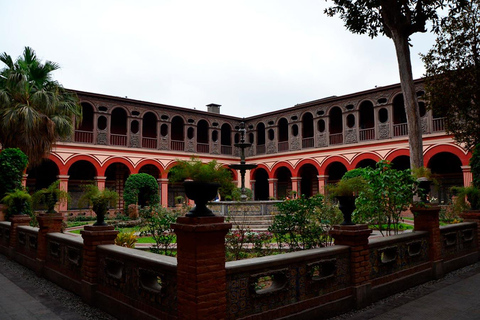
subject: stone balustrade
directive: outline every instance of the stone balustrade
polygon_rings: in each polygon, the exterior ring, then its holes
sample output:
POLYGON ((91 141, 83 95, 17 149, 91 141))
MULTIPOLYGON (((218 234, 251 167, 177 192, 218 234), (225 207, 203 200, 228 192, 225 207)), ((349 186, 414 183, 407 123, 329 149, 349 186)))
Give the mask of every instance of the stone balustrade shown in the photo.
POLYGON ((0 222, 0 253, 34 270, 40 275, 81 296, 85 301, 105 310, 120 319, 263 319, 324 318, 362 306, 411 287, 442 276, 446 273, 479 261, 478 215, 465 222, 443 227, 438 226, 438 209, 415 213, 415 232, 382 238, 369 239, 370 231, 366 226, 335 226, 332 235, 335 239, 335 246, 225 263, 224 236, 232 224, 225 223, 223 217, 189 219, 182 216, 174 226, 178 239, 178 259, 114 245, 116 231, 111 227, 86 227, 81 237, 55 232, 55 224, 46 224, 52 227, 34 228, 24 225, 26 219, 16 219, 12 222, 0 222))

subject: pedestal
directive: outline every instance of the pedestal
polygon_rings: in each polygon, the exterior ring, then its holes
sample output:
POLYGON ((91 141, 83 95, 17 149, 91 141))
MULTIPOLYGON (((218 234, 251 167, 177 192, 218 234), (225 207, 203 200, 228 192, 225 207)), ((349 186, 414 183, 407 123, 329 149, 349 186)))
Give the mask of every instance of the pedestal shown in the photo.
POLYGON ((179 308, 178 318, 191 320, 198 319, 226 319, 226 281, 225 258, 225 236, 232 226, 230 223, 224 223, 224 217, 208 217, 198 218, 178 217, 176 224, 171 224, 177 236, 177 297, 179 308))

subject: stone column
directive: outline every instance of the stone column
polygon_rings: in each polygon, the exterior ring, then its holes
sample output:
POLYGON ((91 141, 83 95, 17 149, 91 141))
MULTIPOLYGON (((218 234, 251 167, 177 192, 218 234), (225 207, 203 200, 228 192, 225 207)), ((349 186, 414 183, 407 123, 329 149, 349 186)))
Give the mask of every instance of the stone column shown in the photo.
POLYGON ((292 187, 292 191, 295 191, 297 195, 297 197, 300 197, 301 195, 300 184, 302 177, 291 177, 292 187))
POLYGON ((319 175, 317 176, 318 182, 318 189, 320 194, 326 195, 325 188, 329 176, 327 175, 319 175))
POLYGON ((335 245, 343 245, 350 246, 350 259, 351 279, 353 287, 353 293, 356 308, 362 308, 370 303, 369 299, 371 296, 371 287, 370 274, 371 270, 369 245, 368 238, 372 232, 368 227, 368 225, 335 225, 330 233, 335 240, 335 245))
POLYGON ((436 279, 442 278, 444 274, 443 265, 443 260, 441 254, 442 247, 440 230, 439 225, 439 215, 440 207, 436 206, 437 207, 421 208, 410 208, 414 216, 414 231, 427 231, 429 234, 429 258, 432 264, 433 277, 436 279))
MULTIPOLYGON (((56 177, 60 180, 59 189, 62 190, 66 192, 68 192, 68 185, 69 175, 59 175, 56 177)), ((64 201, 59 203, 58 211, 62 213, 68 211, 68 204, 67 200, 64 201)))
POLYGON ((168 178, 161 178, 156 180, 159 181, 161 194, 161 205, 164 207, 168 207, 168 178))
POLYGON ((276 195, 277 189, 277 183, 278 179, 272 178, 273 179, 268 179, 269 185, 269 198, 271 197, 276 198, 277 194, 276 195))
POLYGON ((83 258, 84 260, 82 264, 82 297, 88 304, 95 304, 94 293, 95 293, 98 277, 98 262, 97 247, 100 245, 111 245, 115 243, 115 238, 119 232, 115 230, 113 226, 92 226, 85 226, 81 233, 83 240, 83 258))
POLYGON ((223 217, 207 217, 197 218, 179 217, 172 226, 177 236, 177 299, 179 307, 178 318, 187 320, 210 319, 226 319, 226 281, 225 258, 225 236, 231 227, 232 223, 225 223, 223 217))
POLYGON ((10 226, 10 242, 9 246, 10 252, 10 256, 11 258, 14 253, 14 251, 17 245, 17 227, 20 226, 28 226, 31 220, 30 216, 26 215, 12 215, 10 218, 11 225, 10 226))
POLYGON ((94 179, 99 190, 101 191, 105 189, 106 179, 106 177, 104 176, 95 176, 94 179))
POLYGON ((27 186, 27 182, 28 174, 24 173, 22 176, 22 185, 25 189, 27 186))
POLYGON ((467 187, 471 186, 472 185, 473 177, 470 166, 461 166, 462 172, 463 172, 463 176, 464 186, 467 187))
POLYGON ((255 200, 255 184, 256 180, 250 180, 250 186, 251 186, 250 188, 252 192, 252 200, 255 200))

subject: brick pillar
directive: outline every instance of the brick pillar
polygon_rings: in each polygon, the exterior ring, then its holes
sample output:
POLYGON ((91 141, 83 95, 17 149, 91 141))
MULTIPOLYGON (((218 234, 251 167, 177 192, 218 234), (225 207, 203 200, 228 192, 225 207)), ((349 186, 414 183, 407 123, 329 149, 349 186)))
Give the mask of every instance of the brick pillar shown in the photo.
POLYGON ((176 224, 171 224, 177 236, 177 297, 179 308, 178 315, 179 319, 197 320, 202 319, 226 319, 226 281, 225 258, 225 236, 231 227, 231 223, 224 223, 224 217, 206 217, 198 218, 178 217, 176 224))
POLYGON ((30 216, 26 215, 12 215, 10 218, 11 223, 10 228, 10 244, 9 244, 11 257, 16 247, 17 243, 17 227, 20 226, 28 226, 31 220, 30 216))
MULTIPOLYGON (((60 180, 59 189, 62 190, 66 192, 68 192, 68 187, 69 175, 59 175, 56 177, 60 180)), ((58 211, 64 213, 66 213, 68 210, 68 202, 66 199, 65 201, 61 201, 59 204, 58 211)))
POLYGON ((37 242, 37 256, 36 271, 38 275, 42 275, 47 252, 47 242, 46 238, 48 233, 61 232, 63 219, 62 214, 50 214, 42 213, 37 216, 39 227, 37 242))
POLYGON ((442 278, 444 274, 443 265, 443 260, 441 254, 442 247, 440 230, 439 225, 439 215, 440 207, 436 206, 435 207, 421 208, 416 208, 412 207, 411 210, 414 216, 414 231, 427 231, 429 234, 429 258, 432 264, 433 277, 436 279, 442 278))
POLYGON ((81 233, 83 240, 83 253, 82 276, 82 297, 88 304, 94 304, 95 300, 94 297, 98 276, 98 267, 97 246, 102 245, 110 245, 115 243, 115 238, 119 232, 115 230, 113 226, 85 226, 81 233))
POLYGON ((353 287, 353 292, 356 308, 362 308, 369 304, 371 295, 371 287, 370 274, 371 270, 369 245, 368 238, 373 231, 368 228, 368 225, 335 225, 330 233, 335 240, 335 245, 343 245, 350 246, 350 258, 351 280, 353 287))
POLYGON ((269 185, 269 198, 272 197, 276 199, 277 195, 277 183, 278 179, 272 178, 273 179, 268 179, 269 185))

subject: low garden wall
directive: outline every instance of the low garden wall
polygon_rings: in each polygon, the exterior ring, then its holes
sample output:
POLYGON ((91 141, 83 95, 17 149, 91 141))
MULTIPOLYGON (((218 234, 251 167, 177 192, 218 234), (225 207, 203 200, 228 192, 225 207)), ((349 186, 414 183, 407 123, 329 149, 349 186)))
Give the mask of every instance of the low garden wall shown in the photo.
POLYGON ((232 201, 221 201, 219 202, 210 202, 208 206, 212 211, 215 215, 224 216, 254 215, 270 216, 278 212, 276 204, 283 201, 248 201, 244 202, 232 201))
POLYGON ((14 218, 9 222, 0 222, 0 253, 34 270, 40 275, 81 296, 85 301, 101 308, 120 319, 140 318, 145 319, 297 319, 325 318, 363 306, 405 289, 442 276, 447 272, 477 262, 479 257, 478 219, 444 227, 440 227, 430 211, 425 217, 418 213, 415 217, 416 230, 411 233, 369 240, 370 230, 364 226, 336 226, 332 232, 336 242, 335 246, 224 263, 224 237, 231 225, 223 222, 223 218, 180 218, 174 226, 177 233, 178 258, 174 258, 117 246, 112 244, 117 232, 111 227, 85 227, 81 238, 48 230, 55 230, 54 222, 39 219, 40 228, 28 227, 28 220, 14 218))

